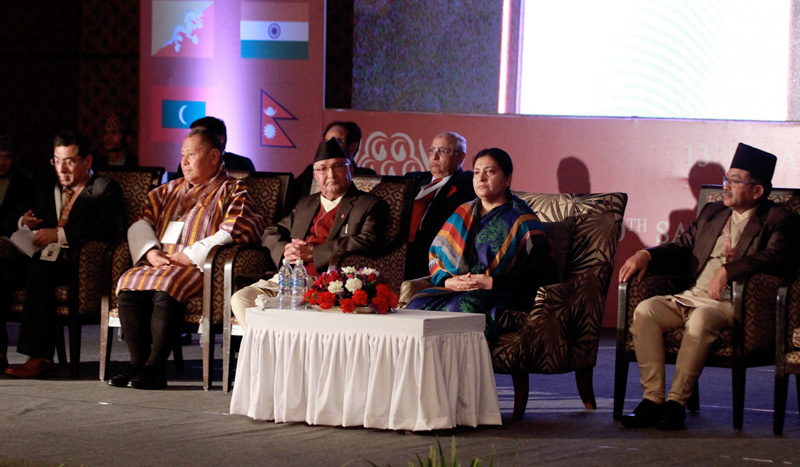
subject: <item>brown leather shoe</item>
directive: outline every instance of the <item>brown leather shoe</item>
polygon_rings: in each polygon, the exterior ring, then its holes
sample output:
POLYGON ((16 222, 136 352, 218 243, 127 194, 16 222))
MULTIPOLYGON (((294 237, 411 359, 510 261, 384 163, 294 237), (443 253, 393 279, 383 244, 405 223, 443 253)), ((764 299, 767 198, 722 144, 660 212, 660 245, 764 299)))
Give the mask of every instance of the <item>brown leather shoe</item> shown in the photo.
POLYGON ((24 364, 10 367, 5 370, 5 373, 14 377, 26 379, 37 379, 46 378, 55 375, 56 371, 56 368, 53 362, 49 360, 41 358, 31 358, 24 364))

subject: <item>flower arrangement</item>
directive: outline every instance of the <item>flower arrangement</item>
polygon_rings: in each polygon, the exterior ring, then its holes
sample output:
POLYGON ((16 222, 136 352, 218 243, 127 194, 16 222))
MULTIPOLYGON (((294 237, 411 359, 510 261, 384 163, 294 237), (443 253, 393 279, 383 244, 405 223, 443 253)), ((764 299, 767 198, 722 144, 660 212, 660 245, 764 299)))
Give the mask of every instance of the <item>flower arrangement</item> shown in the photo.
POLYGON ((366 267, 359 269, 352 267, 345 267, 340 270, 333 268, 319 275, 312 287, 307 290, 304 296, 304 301, 313 306, 317 306, 321 309, 328 310, 335 306, 339 306, 345 314, 352 312, 358 307, 369 307, 381 314, 385 314, 392 308, 396 307, 398 303, 398 297, 392 291, 389 285, 383 282, 381 274, 377 270, 366 267))

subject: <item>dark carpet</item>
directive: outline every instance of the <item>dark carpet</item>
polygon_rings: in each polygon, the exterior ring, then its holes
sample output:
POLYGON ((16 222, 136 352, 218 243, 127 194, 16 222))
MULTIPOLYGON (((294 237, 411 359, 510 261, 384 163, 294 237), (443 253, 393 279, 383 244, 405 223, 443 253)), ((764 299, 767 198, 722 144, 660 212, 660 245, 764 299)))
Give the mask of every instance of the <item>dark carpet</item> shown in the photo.
MULTIPOLYGON (((772 434, 773 367, 748 369, 744 429, 739 433, 732 429, 731 382, 729 369, 707 368, 700 379, 701 411, 687 416, 687 430, 665 433, 656 429, 626 430, 612 419, 614 340, 610 331, 603 338, 593 381, 599 409, 592 411, 584 410, 572 375, 531 375, 531 393, 524 421, 512 421, 513 392, 510 376, 496 375, 503 418, 503 427, 458 428, 437 433, 417 433, 262 422, 228 414, 230 395, 220 391, 221 360, 215 361, 216 385, 210 392, 202 391, 200 349, 195 334, 193 343, 184 347, 187 369, 183 376, 171 375, 168 389, 152 392, 113 388, 98 380, 99 325, 84 327, 80 380, 70 380, 67 367, 61 364, 56 379, 26 381, 0 376, 0 465, 28 466, 51 465, 333 465, 385 465, 404 466, 428 456, 430 448, 440 440, 449 461, 451 436, 456 438, 458 460, 465 466, 476 457, 499 466, 688 464, 721 465, 800 465, 800 420, 793 378, 790 387, 784 436, 772 434)), ((637 368, 631 365, 625 412, 632 410, 641 398, 637 368)), ((124 370, 127 353, 124 343, 114 341, 112 373, 124 370)), ((26 361, 11 345, 9 358, 13 364, 26 361)), ((13 340, 15 324, 8 325, 13 340)))

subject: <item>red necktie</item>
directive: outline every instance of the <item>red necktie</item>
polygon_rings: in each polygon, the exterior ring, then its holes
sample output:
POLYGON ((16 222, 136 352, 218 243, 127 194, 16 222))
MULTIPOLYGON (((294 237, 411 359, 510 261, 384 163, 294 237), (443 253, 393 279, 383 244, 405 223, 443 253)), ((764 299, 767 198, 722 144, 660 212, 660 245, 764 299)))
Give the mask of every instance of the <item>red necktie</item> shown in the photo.
MULTIPOLYGON (((409 233, 409 242, 413 242, 427 208, 434 197, 436 193, 435 189, 421 198, 415 200, 413 205, 409 233)), ((440 182, 442 179, 434 179, 428 186, 434 185, 440 182)))

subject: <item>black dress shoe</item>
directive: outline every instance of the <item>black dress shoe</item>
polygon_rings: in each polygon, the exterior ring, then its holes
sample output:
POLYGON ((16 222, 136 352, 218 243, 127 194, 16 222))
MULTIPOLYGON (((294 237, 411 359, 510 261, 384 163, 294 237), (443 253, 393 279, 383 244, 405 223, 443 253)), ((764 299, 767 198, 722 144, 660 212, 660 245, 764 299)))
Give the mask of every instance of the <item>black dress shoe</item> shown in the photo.
POLYGON ((684 428, 684 424, 686 417, 686 407, 678 402, 676 401, 667 401, 663 406, 660 416, 657 423, 657 428, 660 430, 679 430, 684 428))
POLYGON ((108 385, 116 387, 127 387, 129 383, 139 372, 139 368, 130 365, 126 371, 117 375, 113 377, 108 380, 108 385))
POLYGON ((163 389, 167 387, 167 382, 164 374, 150 366, 145 366, 141 371, 128 382, 127 386, 135 389, 152 390, 163 389))
POLYGON ((638 428, 651 427, 657 424, 661 412, 662 404, 658 404, 648 399, 643 399, 632 413, 623 416, 621 422, 623 427, 630 428, 638 428))

